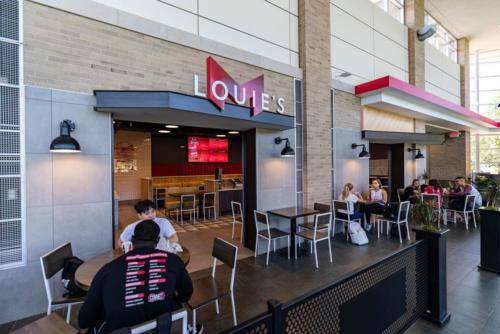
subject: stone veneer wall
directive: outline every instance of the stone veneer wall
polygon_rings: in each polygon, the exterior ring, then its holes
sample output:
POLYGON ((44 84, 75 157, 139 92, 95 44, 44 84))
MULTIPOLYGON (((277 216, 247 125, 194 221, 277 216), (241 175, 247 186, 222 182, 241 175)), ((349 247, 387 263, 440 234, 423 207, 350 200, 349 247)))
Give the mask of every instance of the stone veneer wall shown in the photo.
POLYGON ((425 88, 425 43, 418 41, 416 34, 416 30, 417 30, 424 26, 424 12, 425 0, 406 0, 404 5, 405 13, 405 24, 408 28, 408 44, 409 78, 409 83, 421 88, 425 88))
POLYGON ((429 174, 430 178, 443 179, 453 179, 458 176, 470 177, 470 133, 464 132, 459 138, 453 139, 448 139, 441 145, 429 145, 429 174))
MULTIPOLYGON (((200 89, 205 91, 205 58, 211 54, 163 40, 27 1, 25 1, 24 14, 24 79, 26 84, 91 93, 97 89, 120 90, 167 90, 193 95, 193 74, 200 75, 200 89)), ((265 87, 268 94, 285 98, 285 114, 294 115, 293 100, 293 78, 288 76, 221 57, 214 57, 237 82, 244 82, 261 75, 265 75, 265 87)))
POLYGON ((304 86, 304 114, 303 118, 304 134, 304 204, 309 207, 315 202, 322 202, 329 203, 332 198, 332 169, 331 133, 332 115, 331 111, 330 42, 330 9, 328 0, 299 0, 299 51, 300 65, 303 70, 304 86))

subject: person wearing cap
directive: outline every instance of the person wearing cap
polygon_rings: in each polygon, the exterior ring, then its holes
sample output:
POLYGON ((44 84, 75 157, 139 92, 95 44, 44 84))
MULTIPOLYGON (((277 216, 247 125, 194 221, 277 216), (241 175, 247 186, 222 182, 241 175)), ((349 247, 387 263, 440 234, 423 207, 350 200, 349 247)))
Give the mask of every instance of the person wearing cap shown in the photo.
POLYGON ((148 200, 142 200, 144 201, 137 202, 134 206, 134 208, 137 213, 139 220, 126 226, 120 236, 119 241, 119 247, 121 247, 124 242, 131 241, 133 236, 135 227, 142 221, 147 220, 152 220, 159 226, 160 230, 160 237, 172 242, 178 243, 179 241, 178 237, 175 230, 172 225, 168 220, 164 218, 160 218, 156 216, 156 212, 153 201, 148 200))
POLYGON ((83 329, 92 329, 91 333, 108 333, 123 327, 130 327, 155 318, 160 315, 181 307, 180 303, 188 301, 193 293, 193 285, 182 261, 177 255, 155 249, 159 239, 160 227, 152 220, 143 220, 136 225, 132 239, 134 249, 102 267, 97 273, 92 282, 85 301, 79 313, 79 327, 83 329))

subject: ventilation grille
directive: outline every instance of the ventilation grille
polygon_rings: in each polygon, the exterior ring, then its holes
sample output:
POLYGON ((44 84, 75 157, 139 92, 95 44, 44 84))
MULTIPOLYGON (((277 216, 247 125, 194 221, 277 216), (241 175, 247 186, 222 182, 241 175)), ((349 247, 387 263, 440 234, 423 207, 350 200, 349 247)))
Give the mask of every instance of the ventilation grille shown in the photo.
POLYGON ((0 3, 0 37, 11 39, 17 41, 19 32, 18 23, 18 0, 2 0, 0 3))
POLYGON ((0 268, 5 268, 23 263, 24 246, 23 241, 23 234, 21 172, 20 115, 19 60, 20 47, 19 40, 19 24, 18 20, 19 10, 19 0, 0 0, 0 38, 4 39, 0 43, 0 268))

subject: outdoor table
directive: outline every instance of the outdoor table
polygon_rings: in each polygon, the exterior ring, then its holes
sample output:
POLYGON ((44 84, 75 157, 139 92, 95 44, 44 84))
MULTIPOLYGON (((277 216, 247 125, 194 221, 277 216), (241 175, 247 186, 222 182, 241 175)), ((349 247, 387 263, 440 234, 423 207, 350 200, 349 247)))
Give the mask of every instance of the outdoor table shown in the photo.
POLYGON ((297 218, 299 218, 317 214, 321 211, 308 208, 288 207, 285 208, 277 209, 273 210, 269 210, 268 213, 274 215, 285 218, 290 220, 291 244, 291 248, 290 253, 292 258, 296 257, 295 256, 295 247, 292 246, 295 241, 296 229, 296 222, 297 218))
MULTIPOLYGON (((114 249, 98 255, 84 262, 77 270, 75 274, 75 278, 76 282, 83 290, 88 291, 89 288, 93 279, 99 270, 106 264, 117 258, 122 255, 123 255, 123 251, 120 249, 114 249)), ((190 253, 189 249, 183 247, 183 252, 177 254, 181 259, 186 266, 190 260, 190 253)))

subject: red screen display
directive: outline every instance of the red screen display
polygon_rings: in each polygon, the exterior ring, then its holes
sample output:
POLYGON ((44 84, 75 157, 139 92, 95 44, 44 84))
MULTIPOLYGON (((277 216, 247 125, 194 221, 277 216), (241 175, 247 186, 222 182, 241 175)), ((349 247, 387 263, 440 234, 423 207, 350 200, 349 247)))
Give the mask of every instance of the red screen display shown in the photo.
POLYGON ((228 162, 228 139, 218 138, 194 137, 188 137, 188 162, 228 162))

